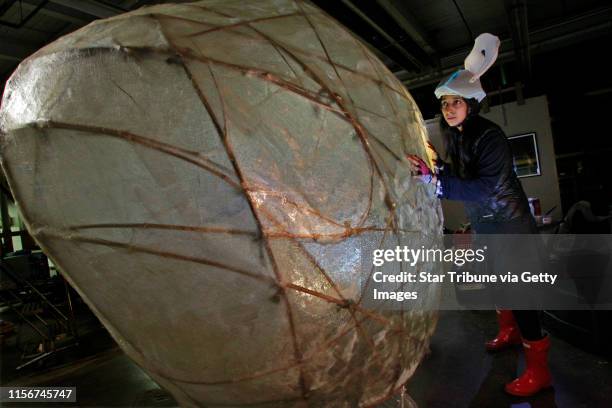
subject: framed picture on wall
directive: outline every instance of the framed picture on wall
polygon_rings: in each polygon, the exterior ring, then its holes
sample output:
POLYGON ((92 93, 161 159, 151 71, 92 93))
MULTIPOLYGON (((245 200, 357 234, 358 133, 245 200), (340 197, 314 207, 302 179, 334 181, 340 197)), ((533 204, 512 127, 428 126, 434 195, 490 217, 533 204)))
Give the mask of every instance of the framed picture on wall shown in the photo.
POLYGON ((511 146, 513 157, 514 169, 518 177, 528 177, 541 175, 541 171, 538 152, 536 136, 535 132, 512 136, 508 138, 511 146))

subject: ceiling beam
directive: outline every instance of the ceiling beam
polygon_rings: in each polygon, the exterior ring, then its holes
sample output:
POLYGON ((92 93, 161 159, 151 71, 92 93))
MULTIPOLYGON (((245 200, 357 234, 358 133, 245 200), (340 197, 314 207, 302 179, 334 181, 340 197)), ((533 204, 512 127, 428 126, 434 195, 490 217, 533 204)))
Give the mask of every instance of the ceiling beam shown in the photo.
POLYGON ((15 4, 17 0, 9 0, 5 2, 7 3, 0 4, 0 17, 4 16, 5 13, 15 4))
POLYGON ((452 0, 459 15, 467 31, 471 41, 473 42, 475 39, 475 37, 466 19, 464 14, 456 0, 452 0))
POLYGON ((341 0, 344 5, 357 15, 372 28, 394 47, 400 54, 414 65, 420 70, 421 70, 425 67, 423 62, 410 53, 397 41, 375 22, 371 19, 349 0, 341 0))
MULTIPOLYGON (((3 26, 10 27, 14 29, 19 29, 23 27, 42 10, 49 1, 50 0, 42 0, 28 13, 24 16, 20 16, 20 21, 14 22, 0 21, 0 24, 3 26)), ((9 10, 7 9, 1 14, 5 14, 4 13, 9 10)), ((21 6, 21 3, 18 4, 21 6)), ((10 3, 11 5, 14 3, 10 3)))
MULTIPOLYGON (((610 17, 612 13, 612 8, 606 7, 595 11, 572 17, 558 23, 544 27, 533 29, 529 33, 529 52, 530 56, 550 51, 599 37, 610 33, 612 29, 612 21, 610 17)), ((453 53, 442 57, 440 69, 432 70, 416 75, 401 71, 395 74, 405 86, 412 89, 438 82, 443 77, 464 66, 463 61, 470 51, 471 45, 453 53)), ((499 62, 506 62, 514 60, 515 55, 511 39, 505 39, 501 41, 500 50, 497 60, 499 62)))
POLYGON ((52 3, 87 14, 100 18, 108 18, 122 13, 126 11, 120 8, 111 6, 111 5, 90 0, 51 0, 52 3))
POLYGON ((504 2, 506 13, 508 18, 515 56, 519 72, 519 77, 525 81, 529 81, 531 77, 531 62, 529 42, 529 35, 527 17, 527 5, 525 0, 505 0, 504 2))
POLYGON ((412 39, 424 52, 431 56, 436 55, 436 50, 434 49, 424 33, 425 32, 419 24, 416 18, 404 7, 402 7, 403 3, 397 3, 390 0, 376 0, 380 7, 384 9, 395 21, 412 39), (401 10, 397 8, 401 6, 401 10))
MULTIPOLYGON (((83 13, 73 9, 50 2, 43 8, 39 12, 39 14, 59 20, 71 23, 79 26, 83 26, 95 19, 95 16, 83 13)), ((35 6, 41 2, 37 0, 20 0, 25 4, 29 6, 35 6)))

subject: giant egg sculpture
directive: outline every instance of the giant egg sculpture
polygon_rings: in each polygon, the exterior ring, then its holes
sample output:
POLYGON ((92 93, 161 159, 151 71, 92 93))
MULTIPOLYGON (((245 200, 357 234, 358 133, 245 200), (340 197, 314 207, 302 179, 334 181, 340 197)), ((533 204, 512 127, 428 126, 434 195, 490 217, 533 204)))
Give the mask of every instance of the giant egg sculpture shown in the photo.
MULTIPOLYGON (((377 248, 436 246, 441 238, 441 209, 429 188, 411 179, 405 157, 409 152, 425 156, 423 120, 412 98, 385 66, 355 37, 312 4, 292 0, 211 0, 187 4, 151 6, 89 25, 50 44, 23 62, 6 85, 0 117, 3 169, 31 234, 98 316, 125 352, 185 406, 314 407, 372 406, 395 394, 409 379, 424 354, 436 322, 435 297, 421 287, 418 307, 367 307, 363 301, 372 270, 371 251, 377 248)), ((419 264, 419 269, 435 270, 435 265, 419 264)))

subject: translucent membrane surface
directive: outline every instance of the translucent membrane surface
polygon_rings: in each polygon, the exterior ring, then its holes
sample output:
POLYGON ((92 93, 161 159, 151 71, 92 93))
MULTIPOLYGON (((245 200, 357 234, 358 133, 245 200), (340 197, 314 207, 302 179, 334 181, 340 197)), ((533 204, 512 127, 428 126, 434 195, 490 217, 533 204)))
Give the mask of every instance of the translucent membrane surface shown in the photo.
MULTIPOLYGON (((7 84, 0 115, 3 168, 29 229, 127 353, 184 406, 347 407, 372 405, 392 395, 409 379, 426 350, 436 322, 435 313, 409 309, 392 312, 361 307, 362 289, 372 270, 371 251, 381 248, 432 246, 441 239, 441 210, 429 190, 411 179, 405 155, 411 152, 425 157, 425 132, 420 112, 407 91, 371 52, 336 22, 310 4, 292 0, 238 1, 222 0, 148 7, 89 25, 50 44, 23 62, 7 84)), ((419 302, 436 302, 435 296, 423 296, 419 302)))

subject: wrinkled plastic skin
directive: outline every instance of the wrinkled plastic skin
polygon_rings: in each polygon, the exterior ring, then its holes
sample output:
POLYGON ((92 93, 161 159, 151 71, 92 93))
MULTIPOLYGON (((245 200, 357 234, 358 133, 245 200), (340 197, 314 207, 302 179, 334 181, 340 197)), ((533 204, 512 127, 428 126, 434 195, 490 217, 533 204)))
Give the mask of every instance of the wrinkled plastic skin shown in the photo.
MULTIPOLYGON (((373 268, 367 254, 378 248, 430 246, 442 237, 441 207, 429 189, 410 177, 406 153, 426 157, 422 116, 410 95, 376 57, 347 31, 311 4, 289 0, 219 1, 153 6, 91 24, 48 45, 22 63, 7 84, 1 109, 2 166, 30 231, 130 357, 173 394, 182 406, 317 407, 371 406, 394 395, 411 376, 424 354, 437 320, 436 312, 407 309, 403 311, 368 310, 361 306, 362 288, 373 268)), ((437 299, 422 292, 418 301, 428 305, 437 299)))

